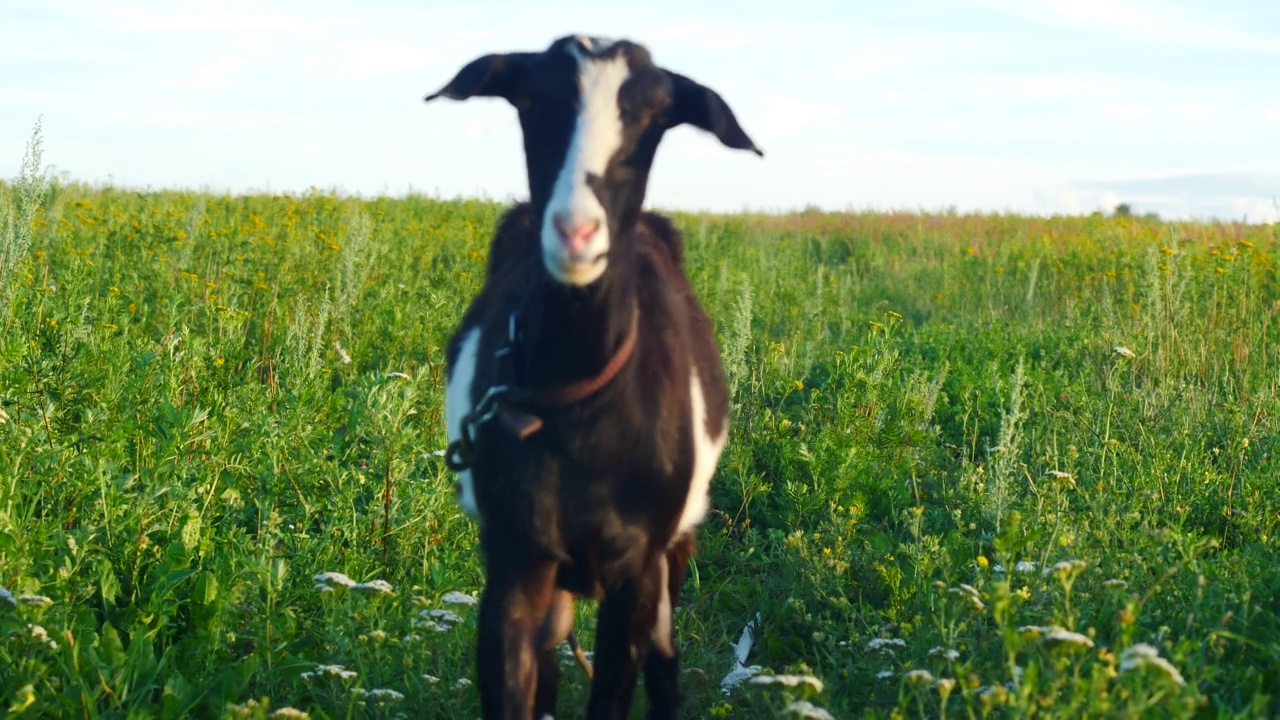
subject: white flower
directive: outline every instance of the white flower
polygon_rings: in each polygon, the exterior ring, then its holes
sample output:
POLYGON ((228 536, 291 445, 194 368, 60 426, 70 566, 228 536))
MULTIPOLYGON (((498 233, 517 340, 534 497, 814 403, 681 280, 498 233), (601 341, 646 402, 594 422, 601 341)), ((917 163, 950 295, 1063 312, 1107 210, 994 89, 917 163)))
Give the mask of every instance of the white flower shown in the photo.
POLYGON ((49 640, 46 629, 39 625, 30 625, 29 627, 32 638, 39 642, 46 642, 49 640))
POLYGON ((1087 562, 1080 560, 1070 560, 1059 562, 1041 572, 1043 577, 1047 577, 1051 574, 1061 581, 1072 578, 1087 567, 1087 562))
POLYGON ((1169 661, 1159 656, 1158 649, 1146 643, 1138 643, 1121 652, 1119 668, 1122 672, 1136 670, 1145 667, 1154 668, 1180 687, 1185 686, 1185 680, 1176 667, 1169 661))
POLYGON ((301 677, 308 679, 323 675, 327 675, 338 678, 342 680, 351 680, 358 676, 357 672, 345 669, 342 665, 318 665, 313 671, 301 673, 301 677))
POLYGON ((1025 640, 1031 640, 1040 639, 1048 635, 1056 633, 1068 632, 1060 626, 1036 626, 1029 625, 1020 627, 1016 629, 1019 634, 1023 635, 1025 640))
POLYGON ((875 676, 877 680, 884 680, 891 679, 894 675, 894 671, 886 669, 879 672, 875 676))
POLYGON ((386 373, 385 377, 391 379, 403 379, 407 380, 411 378, 409 375, 403 372, 397 371, 394 371, 386 373))
POLYGON ((829 712, 822 708, 818 707, 807 701, 794 701, 784 709, 784 713, 814 720, 834 720, 834 718, 829 712))
POLYGON ((1122 589, 1127 587, 1127 581, 1120 579, 1109 579, 1103 582, 1104 587, 1111 589, 1122 589))
POLYGON ((956 684, 956 680, 952 678, 941 678, 936 681, 935 686, 939 691, 945 694, 948 694, 954 690, 956 684))
POLYGON ((896 638, 874 638, 868 642, 866 650, 871 652, 880 651, 892 655, 894 652, 893 648, 906 648, 907 644, 904 639, 896 638))
POLYGON ((1006 567, 1001 564, 996 564, 992 566, 992 570, 996 573, 1006 573, 1007 571, 1006 567))
POLYGON ((1094 648, 1094 642, 1085 635, 1063 629, 1056 629, 1042 636, 1041 642, 1052 647, 1060 647, 1076 650, 1094 648))
POLYGON ((0 586, 0 604, 6 604, 10 606, 16 606, 18 602, 14 595, 6 588, 0 586))
POLYGON ((315 589, 320 590, 326 587, 331 590, 335 587, 339 586, 344 587, 349 589, 358 584, 348 576, 343 573, 337 572, 325 572, 315 575, 312 579, 316 584, 315 589))
POLYGON ((447 604, 473 606, 478 602, 477 598, 469 594, 456 591, 450 591, 441 597, 441 602, 447 604))
POLYGON ((941 656, 948 661, 953 662, 959 659, 960 655, 958 651, 951 649, 939 646, 931 649, 928 654, 930 656, 941 656))
POLYGON ((443 624, 448 623, 456 624, 461 622, 461 618, 455 613, 449 610, 437 609, 429 609, 421 611, 420 616, 433 619, 443 624))
POLYGON ((269 718, 278 718, 281 720, 309 720, 309 714, 303 711, 297 709, 290 706, 286 706, 278 709, 270 714, 269 718))
POLYGON ((367 697, 374 700, 385 702, 389 701, 394 702, 404 700, 404 695, 396 690, 392 689, 379 688, 368 691, 367 697))
POLYGON ((908 685, 917 686, 928 685, 932 684, 935 680, 934 676, 927 670, 921 669, 917 669, 906 672, 903 678, 908 685))
POLYGON ((1069 480, 1074 479, 1072 474, 1063 471, 1055 470, 1050 470, 1046 472, 1046 476, 1051 478, 1065 480, 1069 480))
POLYGON ((757 684, 761 685, 770 684, 778 684, 790 687, 797 687, 801 685, 809 685, 818 693, 823 692, 823 682, 818 678, 813 676, 790 674, 782 675, 758 675, 750 679, 751 684, 757 684))
POLYGON ((353 591, 362 592, 368 592, 376 594, 385 594, 390 595, 394 594, 393 588, 387 581, 380 579, 376 579, 370 581, 356 584, 350 587, 353 591))
POLYGON ((467 678, 460 678, 455 682, 454 687, 458 689, 468 687, 472 685, 472 681, 467 678))
POLYGON ((1121 346, 1115 346, 1112 351, 1118 355, 1128 358, 1132 358, 1136 357, 1136 353, 1127 347, 1121 346))
POLYGON ((978 591, 973 586, 966 584, 962 584, 959 586, 948 589, 948 593, 959 596, 966 601, 974 612, 980 612, 986 607, 981 599, 978 591))
POLYGON ((48 608, 53 604, 53 600, 45 596, 29 594, 24 593, 18 597, 17 602, 23 605, 36 607, 42 610, 48 608))
POLYGON ((430 684, 439 684, 439 678, 425 673, 422 677, 424 681, 430 684))
POLYGON ((1033 561, 1024 561, 1017 562, 1015 566, 1015 571, 1019 573, 1027 573, 1032 572, 1037 568, 1037 563, 1033 561))

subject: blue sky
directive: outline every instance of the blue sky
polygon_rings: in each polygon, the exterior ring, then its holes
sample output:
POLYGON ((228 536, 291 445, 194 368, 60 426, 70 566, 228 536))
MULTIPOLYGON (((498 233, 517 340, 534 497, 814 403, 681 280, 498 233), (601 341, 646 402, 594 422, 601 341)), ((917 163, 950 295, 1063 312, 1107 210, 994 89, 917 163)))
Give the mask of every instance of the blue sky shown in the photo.
POLYGON ((464 63, 486 52, 537 49, 570 32, 630 38, 648 46, 659 64, 697 79, 722 93, 767 157, 725 151, 711 138, 686 127, 668 134, 651 175, 649 204, 662 208, 784 210, 813 205, 829 209, 945 209, 1058 213, 1088 212, 1123 202, 1170 217, 1216 217, 1275 222, 1280 210, 1280 3, 1268 0, 1209 3, 1135 0, 1005 0, 790 2, 389 2, 101 2, 0 0, 0 175, 13 176, 36 118, 43 115, 46 161, 73 178, 142 187, 301 191, 313 186, 364 194, 416 192, 508 198, 527 195, 515 112, 500 100, 422 103, 464 63))

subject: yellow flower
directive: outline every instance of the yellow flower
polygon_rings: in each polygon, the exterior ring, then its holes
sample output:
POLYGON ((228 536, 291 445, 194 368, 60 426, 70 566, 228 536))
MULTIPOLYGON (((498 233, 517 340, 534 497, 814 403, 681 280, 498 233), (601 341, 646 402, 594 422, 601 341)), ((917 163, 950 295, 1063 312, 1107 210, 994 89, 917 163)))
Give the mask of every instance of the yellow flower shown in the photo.
POLYGON ((793 384, 794 388, 798 391, 802 391, 804 389, 804 385, 802 381, 796 380, 793 384))
POLYGON ((977 560, 977 564, 980 568, 986 570, 989 566, 989 560, 984 556, 978 556, 977 560))
POLYGON ((220 366, 224 365, 225 360, 221 357, 215 359, 215 365, 220 366))

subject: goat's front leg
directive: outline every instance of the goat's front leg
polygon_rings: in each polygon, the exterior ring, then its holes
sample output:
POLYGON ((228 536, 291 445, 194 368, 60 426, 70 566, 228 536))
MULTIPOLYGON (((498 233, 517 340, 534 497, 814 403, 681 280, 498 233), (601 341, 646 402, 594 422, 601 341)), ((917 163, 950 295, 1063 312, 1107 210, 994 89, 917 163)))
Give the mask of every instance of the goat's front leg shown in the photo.
POLYGON ((590 720, 619 720, 628 716, 639 669, 649 651, 660 594, 665 592, 656 563, 661 556, 657 556, 641 576, 629 580, 607 594, 600 605, 598 615, 594 673, 587 715, 590 720))
POLYGON ((691 532, 679 537, 659 560, 663 565, 659 574, 666 583, 661 588, 653 632, 651 649, 644 666, 645 688, 648 701, 647 717, 653 720, 672 720, 677 717, 682 698, 679 687, 680 666, 678 649, 674 640, 674 611, 684 579, 688 560, 694 549, 694 536, 691 532))
POLYGON ((480 602, 477 653, 478 690, 480 694, 482 715, 487 720, 528 720, 533 717, 537 681, 538 635, 551 601, 555 575, 555 562, 512 559, 508 562, 497 560, 491 552, 488 558, 486 586, 480 602))

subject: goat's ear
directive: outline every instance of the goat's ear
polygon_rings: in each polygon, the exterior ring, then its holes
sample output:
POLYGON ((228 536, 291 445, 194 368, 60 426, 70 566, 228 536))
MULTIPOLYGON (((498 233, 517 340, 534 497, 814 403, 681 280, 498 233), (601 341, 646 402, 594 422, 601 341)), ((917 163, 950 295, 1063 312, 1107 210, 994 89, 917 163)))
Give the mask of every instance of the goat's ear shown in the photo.
POLYGON ((515 104, 522 93, 525 66, 533 53, 510 53, 506 54, 492 54, 481 57, 465 65, 448 84, 437 92, 426 96, 425 102, 441 97, 457 100, 465 100, 475 96, 504 98, 515 104))
POLYGON ((672 105, 670 119, 671 126, 687 123, 714 134, 726 146, 734 149, 749 150, 763 157, 763 152, 756 146, 739 124, 732 111, 719 94, 689 78, 673 72, 668 72, 672 82, 672 105))

